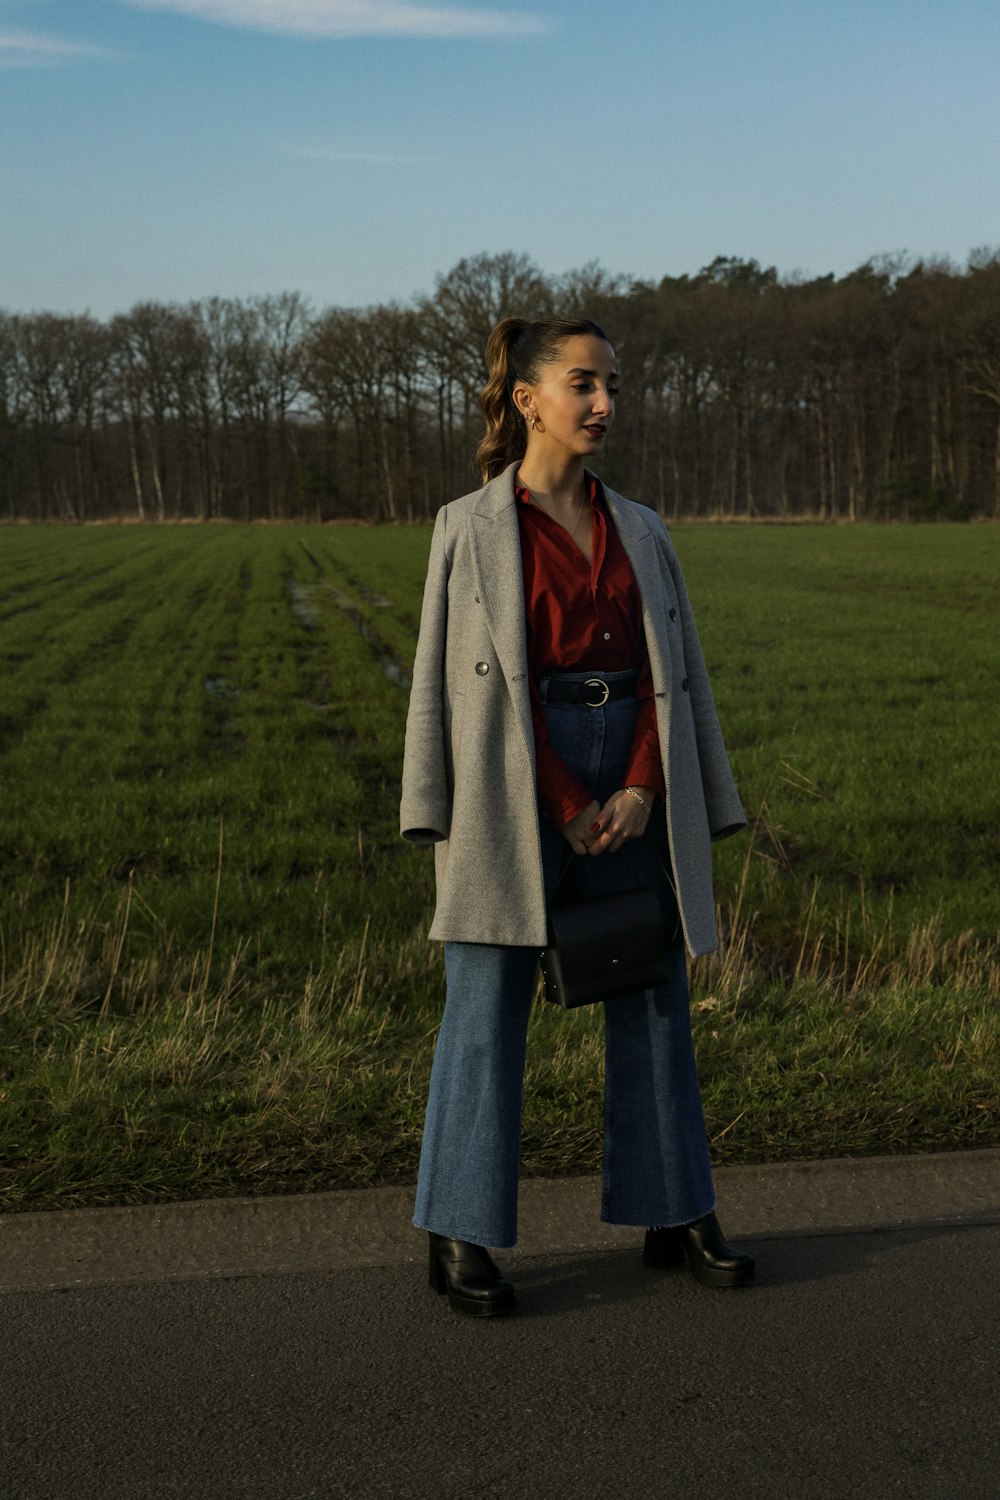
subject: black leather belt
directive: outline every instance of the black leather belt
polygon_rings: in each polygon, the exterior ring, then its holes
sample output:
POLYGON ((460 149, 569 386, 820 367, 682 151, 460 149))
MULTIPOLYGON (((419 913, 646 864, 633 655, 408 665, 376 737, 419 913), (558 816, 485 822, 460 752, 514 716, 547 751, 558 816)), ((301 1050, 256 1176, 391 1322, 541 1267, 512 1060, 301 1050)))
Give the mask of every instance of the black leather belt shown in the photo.
POLYGON ((637 674, 609 682, 596 674, 584 680, 568 680, 553 676, 544 676, 539 679, 540 694, 544 702, 570 703, 583 704, 591 708, 599 708, 611 701, 636 696, 637 674))

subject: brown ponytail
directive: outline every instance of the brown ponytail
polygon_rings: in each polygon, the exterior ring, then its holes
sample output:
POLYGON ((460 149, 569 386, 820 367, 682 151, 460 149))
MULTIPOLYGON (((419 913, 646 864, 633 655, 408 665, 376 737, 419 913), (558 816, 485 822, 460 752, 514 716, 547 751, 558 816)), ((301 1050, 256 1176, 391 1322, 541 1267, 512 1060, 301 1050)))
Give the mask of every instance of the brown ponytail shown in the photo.
POLYGON ((592 320, 555 318, 532 321, 511 317, 503 320, 494 327, 487 342, 485 353, 488 378, 479 398, 487 429, 475 456, 485 484, 512 462, 523 457, 526 449, 525 424, 512 399, 513 386, 520 380, 532 384, 537 380, 539 367, 556 359, 562 345, 568 338, 580 335, 595 336, 607 341, 606 333, 592 320))

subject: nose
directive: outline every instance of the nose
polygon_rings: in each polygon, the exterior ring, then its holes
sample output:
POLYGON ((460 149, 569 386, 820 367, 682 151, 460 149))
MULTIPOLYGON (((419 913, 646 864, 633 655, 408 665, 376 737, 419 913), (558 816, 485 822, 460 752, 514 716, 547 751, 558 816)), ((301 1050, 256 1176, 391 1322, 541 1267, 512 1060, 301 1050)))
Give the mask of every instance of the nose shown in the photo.
POLYGON ((614 399, 606 387, 598 386, 595 393, 593 404, 594 415, 610 416, 614 409, 614 399))

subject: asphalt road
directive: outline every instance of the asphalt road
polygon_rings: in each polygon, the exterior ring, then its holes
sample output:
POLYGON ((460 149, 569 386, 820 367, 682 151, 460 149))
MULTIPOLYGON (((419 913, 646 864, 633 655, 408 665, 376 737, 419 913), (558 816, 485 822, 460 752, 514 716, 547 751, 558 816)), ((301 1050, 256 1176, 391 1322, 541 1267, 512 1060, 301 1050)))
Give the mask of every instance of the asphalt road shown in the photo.
POLYGON ((460 1318, 427 1289, 420 1261, 295 1274, 270 1273, 6 1292, 0 1295, 0 1493, 4 1500, 305 1500, 309 1497, 535 1497, 569 1500, 608 1496, 759 1497, 992 1500, 1000 1493, 1000 1222, 934 1224, 753 1238, 760 1276, 753 1288, 721 1292, 700 1287, 684 1272, 658 1273, 642 1267, 635 1247, 506 1257, 519 1299, 515 1317, 484 1321, 460 1318))

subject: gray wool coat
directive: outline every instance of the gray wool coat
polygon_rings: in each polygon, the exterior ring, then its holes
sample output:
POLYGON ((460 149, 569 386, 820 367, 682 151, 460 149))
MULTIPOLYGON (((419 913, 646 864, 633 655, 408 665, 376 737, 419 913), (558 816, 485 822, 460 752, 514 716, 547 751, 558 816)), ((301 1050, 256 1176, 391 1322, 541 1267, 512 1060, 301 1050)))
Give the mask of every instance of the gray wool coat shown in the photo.
MULTIPOLYGON (((543 881, 519 535, 513 464, 484 487, 441 508, 433 532, 406 728, 400 823, 403 838, 435 846, 437 904, 429 936, 436 940, 544 947, 547 927, 543 881)), ((716 941, 710 841, 738 831, 747 821, 732 778, 679 561, 661 519, 651 510, 604 488, 607 508, 632 567, 640 594, 667 796, 653 816, 666 816, 675 886, 686 945, 692 956, 714 950, 716 941)))

